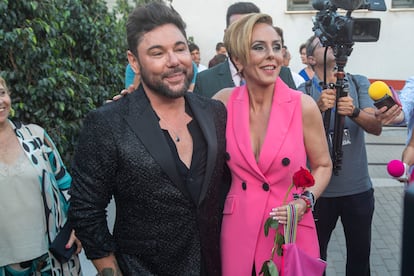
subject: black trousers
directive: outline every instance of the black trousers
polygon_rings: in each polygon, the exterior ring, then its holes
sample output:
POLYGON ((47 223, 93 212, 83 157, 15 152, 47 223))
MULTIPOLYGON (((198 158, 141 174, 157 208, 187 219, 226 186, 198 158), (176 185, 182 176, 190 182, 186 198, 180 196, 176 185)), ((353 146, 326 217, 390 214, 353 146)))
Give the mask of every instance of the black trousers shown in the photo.
POLYGON ((345 236, 347 253, 346 268, 346 276, 370 276, 370 262, 371 232, 372 220, 374 209, 374 191, 371 189, 365 192, 353 195, 333 198, 320 197, 317 201, 314 212, 319 242, 321 259, 327 260, 327 250, 329 241, 333 231, 340 216, 345 236))

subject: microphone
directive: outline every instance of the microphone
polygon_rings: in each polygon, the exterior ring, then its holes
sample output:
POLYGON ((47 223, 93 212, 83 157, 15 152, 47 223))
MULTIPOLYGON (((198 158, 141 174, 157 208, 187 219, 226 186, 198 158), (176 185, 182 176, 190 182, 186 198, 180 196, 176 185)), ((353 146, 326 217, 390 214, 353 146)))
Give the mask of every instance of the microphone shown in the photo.
POLYGON ((408 165, 399 160, 398 160, 394 159, 396 160, 391 160, 387 165, 387 171, 393 178, 397 179, 402 182, 406 182, 407 184, 409 177, 409 169, 408 165))
POLYGON ((397 103, 400 107, 401 105, 398 95, 397 94, 393 89, 393 88, 388 86, 385 82, 381 81, 376 81, 372 83, 368 89, 368 93, 371 98, 371 99, 375 100, 374 105, 379 109, 384 106, 387 106, 387 110, 388 109, 397 103))

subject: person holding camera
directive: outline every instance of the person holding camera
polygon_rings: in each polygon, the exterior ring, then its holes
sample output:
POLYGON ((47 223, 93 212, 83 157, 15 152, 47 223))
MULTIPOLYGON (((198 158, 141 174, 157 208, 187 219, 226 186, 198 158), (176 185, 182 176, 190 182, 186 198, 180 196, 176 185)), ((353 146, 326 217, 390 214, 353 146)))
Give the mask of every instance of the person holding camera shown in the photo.
POLYGON ((371 226, 374 209, 374 191, 368 171, 368 164, 364 136, 364 132, 380 136, 382 129, 382 125, 375 117, 375 108, 368 94, 369 81, 365 76, 346 74, 343 81, 348 84, 349 94, 336 100, 336 89, 331 85, 325 88, 321 85, 321 80, 325 80, 329 84, 337 83, 336 58, 332 48, 328 48, 325 60, 324 55, 326 49, 317 36, 312 36, 307 43, 307 58, 315 73, 314 77, 300 86, 299 90, 313 97, 322 113, 332 112, 331 120, 329 128, 328 142, 332 142, 334 121, 334 112, 341 116, 345 116, 343 132, 342 149, 343 153, 341 168, 337 174, 333 174, 329 184, 316 203, 314 213, 319 241, 321 259, 326 260, 328 244, 339 217, 343 225, 347 250, 346 276, 370 275, 371 226), (324 70, 326 64, 326 77, 324 70))

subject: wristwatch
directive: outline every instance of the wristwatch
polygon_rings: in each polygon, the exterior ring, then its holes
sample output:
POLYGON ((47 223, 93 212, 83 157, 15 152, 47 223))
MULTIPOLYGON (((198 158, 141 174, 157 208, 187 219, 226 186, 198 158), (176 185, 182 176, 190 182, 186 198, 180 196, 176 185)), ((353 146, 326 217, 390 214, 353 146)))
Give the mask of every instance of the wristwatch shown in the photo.
POLYGON ((354 109, 351 116, 348 117, 353 118, 354 118, 358 117, 360 113, 360 109, 358 107, 354 106, 354 109))

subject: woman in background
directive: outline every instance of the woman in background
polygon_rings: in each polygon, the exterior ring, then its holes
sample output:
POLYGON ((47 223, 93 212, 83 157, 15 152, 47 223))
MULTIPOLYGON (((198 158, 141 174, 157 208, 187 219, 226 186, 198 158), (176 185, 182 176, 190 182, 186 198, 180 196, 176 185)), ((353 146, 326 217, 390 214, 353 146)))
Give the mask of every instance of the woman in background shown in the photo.
POLYGON ((60 263, 49 251, 49 246, 65 223, 68 203, 67 191, 71 183, 71 178, 66 169, 53 142, 44 130, 39 126, 32 124, 25 125, 20 122, 14 122, 8 119, 11 108, 11 102, 10 93, 4 79, 0 77, 0 232, 0 276, 59 275, 81 275, 79 260, 76 255, 82 248, 73 231, 65 248, 70 248, 75 241, 78 249, 67 263, 60 263))
POLYGON ((305 43, 300 45, 300 49, 299 50, 300 56, 302 63, 306 65, 307 66, 300 71, 299 70, 299 75, 302 76, 305 81, 307 81, 313 78, 314 72, 310 64, 308 63, 307 58, 307 54, 306 50, 307 48, 305 43))

